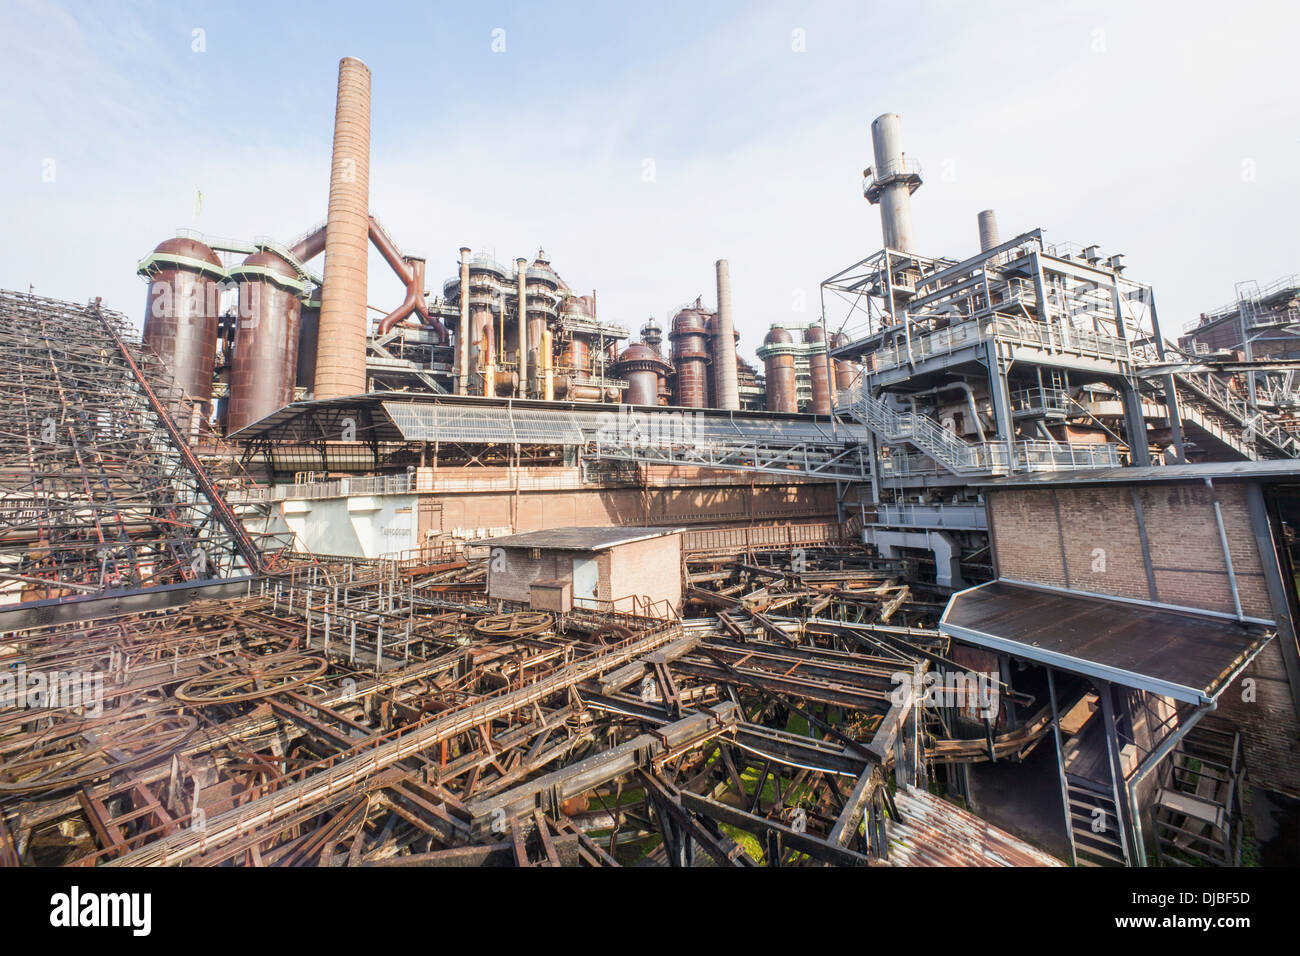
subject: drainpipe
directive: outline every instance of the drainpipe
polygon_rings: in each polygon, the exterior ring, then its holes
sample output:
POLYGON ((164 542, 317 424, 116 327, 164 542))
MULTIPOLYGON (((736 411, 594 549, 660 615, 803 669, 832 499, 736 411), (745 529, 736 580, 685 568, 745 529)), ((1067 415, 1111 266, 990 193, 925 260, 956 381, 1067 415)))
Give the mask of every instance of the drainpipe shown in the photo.
POLYGON ((1214 510, 1216 523, 1228 575, 1236 616, 1239 621, 1244 620, 1243 612, 1236 578, 1231 557, 1220 505, 1211 478, 1205 477, 1204 482, 1211 496, 1214 510))
POLYGON ((1148 865, 1142 833, 1140 809, 1137 802, 1137 787, 1149 772, 1155 768, 1181 741, 1200 719, 1217 708, 1217 700, 1211 700, 1208 705, 1199 709, 1175 731, 1166 736, 1165 740, 1147 757, 1133 777, 1126 785, 1129 805, 1132 811, 1133 837, 1133 845, 1138 865, 1144 867, 1148 865))

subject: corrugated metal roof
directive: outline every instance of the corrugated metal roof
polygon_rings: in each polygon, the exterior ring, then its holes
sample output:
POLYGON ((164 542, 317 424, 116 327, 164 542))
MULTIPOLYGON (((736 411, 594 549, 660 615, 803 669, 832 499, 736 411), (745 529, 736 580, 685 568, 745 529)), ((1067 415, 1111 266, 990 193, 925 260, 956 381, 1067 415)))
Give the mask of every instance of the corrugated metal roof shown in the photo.
POLYGON ((887 825, 888 859, 875 860, 881 865, 899 867, 1044 867, 1065 866, 1060 860, 931 793, 912 787, 902 787, 893 796, 902 821, 890 820, 887 825))
POLYGON ((570 527, 545 530, 492 538, 482 542, 492 547, 525 548, 577 551, 599 551, 620 545, 679 533, 686 529, 674 527, 570 527))
POLYGON ((1200 704, 1213 700, 1274 635, 1261 625, 1149 604, 1071 593, 998 580, 953 594, 939 624, 940 631, 956 639, 1068 671, 1200 704))

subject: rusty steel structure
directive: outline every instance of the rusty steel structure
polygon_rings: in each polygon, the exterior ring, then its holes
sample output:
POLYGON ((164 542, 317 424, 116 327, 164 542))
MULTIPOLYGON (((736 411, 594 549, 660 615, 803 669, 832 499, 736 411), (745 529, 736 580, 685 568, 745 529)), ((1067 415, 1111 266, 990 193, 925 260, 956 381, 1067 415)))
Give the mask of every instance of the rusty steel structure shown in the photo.
POLYGON ((0 663, 29 672, 93 675, 94 696, 68 686, 33 709, 0 711, 0 861, 10 865, 489 865, 838 865, 1051 864, 1051 858, 967 815, 951 816, 917 790, 933 771, 1032 747, 1045 731, 1038 722, 987 738, 953 736, 955 715, 925 717, 897 703, 893 673, 944 666, 947 640, 933 628, 936 605, 901 581, 897 569, 844 546, 791 555, 787 535, 747 535, 740 555, 702 537, 686 555, 687 616, 647 601, 552 613, 485 599, 486 551, 423 550, 392 560, 302 558, 245 582, 239 594, 139 614, 110 609, 58 627, 35 623, 9 633, 0 663), (982 829, 987 853, 962 839, 982 829), (897 800, 884 784, 891 774, 900 782, 897 800))
POLYGON ((200 419, 154 353, 131 340, 125 317, 94 305, 85 306, 10 292, 0 292, 0 369, 6 401, 0 407, 0 583, 8 606, 233 578, 260 570, 263 554, 191 450, 200 419))

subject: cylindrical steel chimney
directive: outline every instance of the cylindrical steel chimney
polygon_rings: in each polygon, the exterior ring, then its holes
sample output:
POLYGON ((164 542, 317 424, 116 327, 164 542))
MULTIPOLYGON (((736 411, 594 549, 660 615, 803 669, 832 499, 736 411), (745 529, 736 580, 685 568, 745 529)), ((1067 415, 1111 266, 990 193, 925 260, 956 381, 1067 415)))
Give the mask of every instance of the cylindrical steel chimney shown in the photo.
POLYGON ((365 392, 366 383, 366 305, 369 217, 368 198, 370 71, 361 60, 348 56, 340 61, 325 249, 325 259, 314 394, 316 399, 329 399, 365 392))
POLYGON ((529 397, 528 386, 528 352, 529 346, 526 285, 527 259, 519 256, 516 260, 517 276, 517 295, 518 299, 517 318, 519 393, 522 397, 529 397))
POLYGON ((864 193, 870 202, 880 205, 883 240, 886 247, 901 252, 909 253, 916 251, 909 196, 921 183, 919 165, 904 159, 900 116, 895 113, 885 113, 871 123, 875 167, 869 171, 864 193))
POLYGON ((721 259, 715 263, 718 301, 717 334, 715 342, 715 360, 713 371, 717 404, 719 408, 736 410, 740 408, 738 388, 737 365, 729 265, 727 260, 721 259))
POLYGON ((978 212, 978 226, 981 252, 985 252, 1000 244, 999 230, 994 210, 988 209, 978 212))

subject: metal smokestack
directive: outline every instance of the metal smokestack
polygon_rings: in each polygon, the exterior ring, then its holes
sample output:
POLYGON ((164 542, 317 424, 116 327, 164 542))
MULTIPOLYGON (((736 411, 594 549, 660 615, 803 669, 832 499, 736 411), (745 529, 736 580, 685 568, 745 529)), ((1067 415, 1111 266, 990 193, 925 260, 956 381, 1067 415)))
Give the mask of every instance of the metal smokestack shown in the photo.
POLYGON ((340 61, 325 249, 325 260, 314 393, 316 399, 330 399, 365 392, 366 383, 366 307, 369 217, 368 200, 370 70, 361 60, 348 56, 340 61))
POLYGON ((899 252, 910 253, 916 251, 909 197, 921 184, 920 165, 914 161, 905 159, 902 144, 901 119, 897 113, 886 113, 874 120, 871 125, 875 166, 865 171, 864 194, 870 203, 880 205, 883 239, 886 247, 899 252))
POLYGON ((456 392, 463 395, 468 393, 471 334, 469 316, 469 259, 471 250, 467 247, 460 247, 460 321, 457 336, 457 359, 458 371, 456 392))
POLYGON ((988 209, 978 212, 978 227, 981 252, 986 252, 1000 244, 999 230, 994 210, 988 209))
POLYGON ((728 260, 721 259, 716 261, 716 273, 718 305, 717 337, 715 343, 715 361, 714 370, 716 402, 719 408, 736 410, 740 408, 738 389, 738 377, 731 290, 728 260))

